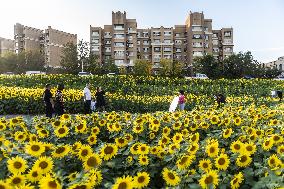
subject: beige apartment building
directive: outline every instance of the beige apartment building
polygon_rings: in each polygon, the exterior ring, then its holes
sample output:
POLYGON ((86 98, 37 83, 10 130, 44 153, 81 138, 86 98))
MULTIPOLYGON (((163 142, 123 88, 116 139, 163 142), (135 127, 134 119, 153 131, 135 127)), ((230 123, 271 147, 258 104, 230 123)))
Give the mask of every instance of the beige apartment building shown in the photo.
POLYGON ((46 66, 53 67, 59 67, 62 53, 62 49, 63 49, 65 44, 69 42, 77 44, 77 35, 68 33, 54 29, 49 25, 47 29, 43 30, 22 25, 18 23, 14 26, 14 37, 15 41, 14 45, 15 53, 19 53, 23 51, 38 51, 44 53, 46 66))
POLYGON ((0 56, 3 57, 6 53, 10 52, 14 52, 14 40, 2 38, 0 36, 0 56))
POLYGON ((161 59, 168 59, 181 61, 188 65, 191 65, 195 58, 208 54, 212 54, 216 59, 221 60, 233 54, 233 28, 223 28, 220 30, 212 30, 212 19, 205 19, 203 13, 195 12, 194 13, 190 12, 185 22, 185 25, 175 25, 174 27, 166 28, 162 26, 158 28, 153 27, 146 29, 138 29, 136 19, 127 19, 126 12, 118 12, 112 12, 112 25, 105 25, 104 28, 90 26, 90 49, 91 53, 98 55, 100 59, 100 63, 103 63, 112 58, 117 66, 133 66, 136 59, 146 59, 150 61, 154 64, 154 67, 158 67, 161 59))
POLYGON ((282 72, 284 72, 284 56, 280 57, 277 59, 277 60, 266 63, 261 64, 263 65, 263 67, 271 68, 275 68, 282 72))

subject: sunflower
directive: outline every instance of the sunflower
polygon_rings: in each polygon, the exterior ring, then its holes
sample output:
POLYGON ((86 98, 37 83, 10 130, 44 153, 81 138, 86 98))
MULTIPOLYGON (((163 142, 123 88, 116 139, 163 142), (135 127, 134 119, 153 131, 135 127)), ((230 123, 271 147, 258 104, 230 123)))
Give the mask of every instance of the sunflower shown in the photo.
POLYGON ((244 146, 244 148, 245 152, 243 153, 247 153, 250 154, 250 155, 255 153, 256 151, 256 145, 254 143, 250 142, 249 143, 245 143, 244 146))
POLYGON ((82 121, 77 125, 75 127, 75 132, 78 133, 86 133, 87 127, 87 123, 84 119, 84 121, 82 121))
POLYGON ((67 114, 63 114, 60 118, 61 120, 66 121, 70 120, 71 119, 71 115, 67 114))
POLYGON ((202 121, 199 125, 199 127, 205 130, 209 128, 210 126, 210 124, 204 121, 202 121))
POLYGON ((116 154, 117 156, 118 148, 115 144, 105 144, 102 148, 100 152, 100 156, 105 160, 109 160, 113 158, 116 154))
POLYGON ((138 171, 137 176, 134 177, 133 181, 135 188, 136 188, 140 189, 145 187, 148 186, 148 185, 150 181, 150 177, 148 173, 146 172, 139 172, 138 171))
POLYGON ((195 154, 199 149, 199 144, 197 143, 193 143, 190 145, 189 146, 187 151, 190 153, 195 154))
POLYGON ((37 130, 37 131, 39 138, 45 138, 49 136, 49 131, 45 129, 41 129, 37 130))
POLYGON ((277 152, 279 155, 283 155, 284 153, 284 145, 280 145, 279 147, 278 145, 277 152))
POLYGON ((277 168, 282 165, 280 164, 282 163, 280 159, 278 158, 276 154, 274 154, 270 156, 268 160, 268 164, 270 168, 277 168))
POLYGON ((8 165, 8 169, 11 173, 16 174, 25 172, 26 168, 28 167, 27 165, 27 161, 23 158, 19 156, 15 156, 17 157, 11 157, 13 158, 8 159, 7 163, 8 165))
POLYGON ((115 183, 112 187, 112 189, 132 189, 134 187, 133 178, 130 176, 125 176, 117 178, 115 183))
POLYGON ((44 174, 50 172, 52 170, 53 166, 53 162, 51 157, 42 156, 38 158, 34 164, 33 167, 34 170, 38 170, 40 174, 41 173, 44 174))
POLYGON ((218 154, 219 150, 218 146, 218 142, 213 142, 215 143, 208 144, 206 147, 206 151, 209 157, 216 157, 218 154))
POLYGON ((170 138, 166 136, 162 136, 162 137, 159 141, 158 143, 161 145, 162 144, 166 145, 167 144, 170 142, 170 138))
POLYGON ((140 144, 138 147, 137 153, 143 155, 150 153, 149 152, 150 147, 146 144, 140 144))
POLYGON ((212 166, 212 164, 210 160, 211 159, 204 159, 199 161, 199 165, 198 165, 200 169, 206 172, 210 170, 211 170, 212 166))
POLYGON ((139 134, 144 131, 144 128, 142 124, 138 124, 134 126, 132 131, 137 134, 139 134))
POLYGON ((172 141, 175 143, 180 143, 183 139, 183 135, 181 133, 177 133, 173 136, 172 141))
POLYGON ((266 138, 263 143, 262 146, 262 148, 266 151, 270 150, 273 146, 274 142, 273 139, 269 138, 266 138))
POLYGON ((92 135, 89 136, 87 140, 89 145, 95 145, 97 142, 97 135, 92 134, 92 135))
POLYGON ((223 138, 227 139, 228 138, 230 137, 233 132, 232 128, 226 128, 228 129, 224 129, 223 132, 223 138))
POLYGON ((0 180, 0 188, 3 189, 12 189, 12 188, 9 184, 4 182, 5 181, 0 180))
POLYGON ((131 146, 130 151, 133 155, 137 155, 138 153, 138 148, 141 143, 137 142, 138 143, 135 143, 131 146))
POLYGON ((240 155, 239 155, 236 161, 236 164, 240 167, 246 167, 252 162, 252 158, 247 154, 242 154, 240 155))
POLYGON ((138 159, 139 159, 139 164, 142 165, 148 165, 149 163, 149 161, 148 156, 144 155, 140 155, 138 159))
POLYGON ((215 160, 215 165, 218 170, 227 170, 228 167, 230 163, 230 160, 227 154, 220 154, 215 160))
POLYGON ((169 127, 164 127, 163 130, 162 134, 166 136, 168 136, 170 134, 171 130, 169 127))
POLYGON ((84 169, 87 170, 93 169, 101 165, 102 161, 99 155, 94 153, 88 156, 87 157, 84 161, 84 169))
POLYGON ((80 141, 79 142, 75 142, 72 146, 71 149, 71 153, 75 155, 77 155, 79 151, 79 149, 80 149, 82 145, 80 141))
MULTIPOLYGON (((6 125, 1 123, 0 124, 0 131, 5 131, 6 129, 6 125)), ((4 183, 4 182, 3 181, 3 183, 4 183)))
POLYGON ((234 189, 238 189, 239 188, 241 183, 242 183, 244 179, 243 180, 243 176, 242 172, 237 173, 239 174, 235 174, 233 178, 230 182, 231 188, 234 189))
POLYGON ((160 121, 154 118, 154 119, 151 120, 151 125, 153 126, 160 127, 160 121))
POLYGON ((178 151, 179 151, 180 147, 180 144, 178 143, 172 143, 174 144, 170 144, 168 148, 168 152, 171 154, 173 154, 178 151))
POLYGON ((68 154, 70 150, 70 149, 69 145, 61 145, 63 146, 58 146, 52 153, 52 157, 55 158, 62 158, 68 155, 68 154))
POLYGON ((59 138, 61 138, 65 137, 69 134, 69 130, 67 126, 63 125, 63 126, 56 127, 55 131, 55 135, 59 138))
POLYGON ((104 126, 106 125, 107 121, 105 119, 101 119, 99 122, 99 126, 103 127, 104 126))
POLYGON ((150 153, 154 155, 158 154, 159 151, 159 147, 158 146, 154 146, 150 148, 150 153))
POLYGON ((41 155, 41 154, 45 152, 45 147, 44 147, 42 142, 38 142, 32 141, 33 142, 29 142, 25 147, 26 151, 27 154, 37 157, 41 155))
POLYGON ((234 120, 235 125, 238 126, 242 123, 242 119, 240 117, 236 117, 234 120))
POLYGON ((26 180, 26 177, 24 175, 18 174, 13 174, 12 177, 11 175, 7 181, 12 187, 13 185, 13 188, 18 187, 19 187, 25 184, 26 180))
POLYGON ((62 188, 61 184, 57 181, 58 180, 53 178, 49 175, 48 175, 44 177, 40 180, 39 184, 40 186, 40 188, 49 189, 60 189, 62 188))
POLYGON ((89 145, 81 145, 79 151, 78 149, 78 153, 79 159, 84 160, 88 157, 87 156, 91 155, 93 152, 92 147, 89 145))
POLYGON ((216 170, 211 170, 209 171, 201 177, 200 181, 199 179, 199 184, 202 186, 200 187, 204 189, 211 188, 216 188, 216 185, 217 187, 219 181, 218 176, 218 174, 216 170))
POLYGON ((71 183, 72 182, 79 176, 79 173, 78 172, 74 172, 68 175, 68 179, 71 183))
POLYGON ((187 155, 183 155, 176 163, 177 166, 179 170, 183 170, 188 168, 191 164, 193 159, 194 159, 194 156, 187 155))
POLYGON ((99 127, 95 126, 97 127, 92 127, 91 129, 91 133, 94 135, 98 135, 100 131, 99 127))
POLYGON ((152 140, 156 137, 155 133, 151 132, 150 134, 149 132, 149 136, 150 140, 152 140))
POLYGON ((92 187, 90 184, 86 183, 76 183, 71 185, 67 188, 70 189, 91 189, 92 187))
POLYGON ((162 174, 164 181, 165 179, 166 185, 173 186, 177 186, 180 182, 181 180, 177 173, 178 172, 176 172, 172 170, 170 170, 166 168, 164 168, 162 174))
POLYGON ((21 142, 25 141, 27 138, 27 137, 26 133, 21 131, 17 131, 15 134, 15 140, 21 142))
POLYGON ((124 116, 125 121, 129 121, 131 118, 131 114, 129 113, 125 113, 124 116))
POLYGON ((59 121, 61 120, 57 120, 53 122, 52 121, 52 125, 54 128, 62 126, 63 122, 59 121))
POLYGON ((194 132, 195 131, 198 129, 199 125, 195 123, 192 123, 192 125, 190 125, 189 129, 194 132))
POLYGON ((275 133, 272 137, 273 142, 274 144, 278 144, 283 142, 283 137, 276 134, 275 133))
POLYGON ((228 118, 225 118, 223 121, 223 122, 225 126, 229 126, 231 122, 232 121, 228 118))
POLYGON ((182 122, 181 121, 177 121, 173 124, 173 128, 172 126, 173 130, 179 130, 181 128, 182 124, 182 122))
POLYGON ((27 179, 31 182, 34 183, 38 181, 43 177, 41 173, 39 171, 35 169, 31 169, 28 173, 27 175, 27 179))
POLYGON ((217 115, 213 115, 210 119, 211 124, 213 124, 214 125, 219 123, 220 119, 217 115))
POLYGON ((234 153, 240 153, 242 150, 243 152, 244 144, 238 140, 236 141, 234 141, 230 146, 231 151, 234 153))
POLYGON ((190 136, 190 141, 193 143, 197 143, 199 140, 199 133, 198 132, 190 136))

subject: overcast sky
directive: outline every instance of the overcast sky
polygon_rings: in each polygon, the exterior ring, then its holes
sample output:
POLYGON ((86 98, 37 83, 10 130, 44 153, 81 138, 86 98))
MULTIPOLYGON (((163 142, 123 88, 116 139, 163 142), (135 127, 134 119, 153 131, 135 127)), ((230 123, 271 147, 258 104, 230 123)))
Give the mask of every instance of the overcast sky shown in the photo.
POLYGON ((53 28, 71 33, 77 34, 79 39, 83 39, 89 42, 89 26, 101 26, 111 24, 111 11, 127 11, 127 18, 137 18, 138 28, 158 27, 162 25, 166 27, 172 27, 176 24, 184 24, 189 11, 196 12, 204 11, 205 17, 213 19, 213 29, 219 29, 222 27, 234 27, 234 36, 235 52, 244 51, 251 51, 255 58, 262 62, 266 62, 274 60, 281 56, 284 56, 284 0, 140 0, 138 1, 132 0, 38 0, 0 0, 0 37, 13 39, 13 26, 16 22, 29 26, 41 29, 46 29, 49 25, 53 28))

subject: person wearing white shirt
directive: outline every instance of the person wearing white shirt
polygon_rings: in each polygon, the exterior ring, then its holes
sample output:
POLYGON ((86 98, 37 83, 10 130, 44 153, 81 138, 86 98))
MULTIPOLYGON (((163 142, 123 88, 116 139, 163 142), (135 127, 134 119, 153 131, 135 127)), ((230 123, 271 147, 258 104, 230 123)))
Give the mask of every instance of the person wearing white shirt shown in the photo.
POLYGON ((90 83, 86 84, 86 86, 83 91, 84 95, 84 113, 87 114, 91 113, 91 102, 92 96, 91 98, 90 84, 88 84, 90 83))

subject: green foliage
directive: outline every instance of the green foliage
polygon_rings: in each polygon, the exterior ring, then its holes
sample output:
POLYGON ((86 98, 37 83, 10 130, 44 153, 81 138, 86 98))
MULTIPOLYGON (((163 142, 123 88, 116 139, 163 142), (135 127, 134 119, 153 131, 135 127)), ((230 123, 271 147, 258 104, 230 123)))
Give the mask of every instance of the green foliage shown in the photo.
POLYGON ((78 57, 77 46, 72 43, 67 43, 64 47, 62 51, 62 54, 60 64, 65 73, 74 74, 78 74, 79 71, 80 73, 80 64, 78 60, 78 57))
POLYGON ((207 55, 203 57, 196 58, 194 62, 194 72, 201 73, 202 73, 206 74, 209 78, 214 79, 221 78, 222 76, 222 66, 220 62, 216 61, 212 55, 207 55))
POLYGON ((145 75, 143 76, 151 75, 152 69, 152 63, 147 60, 139 59, 134 62, 133 73, 135 75, 145 75))

